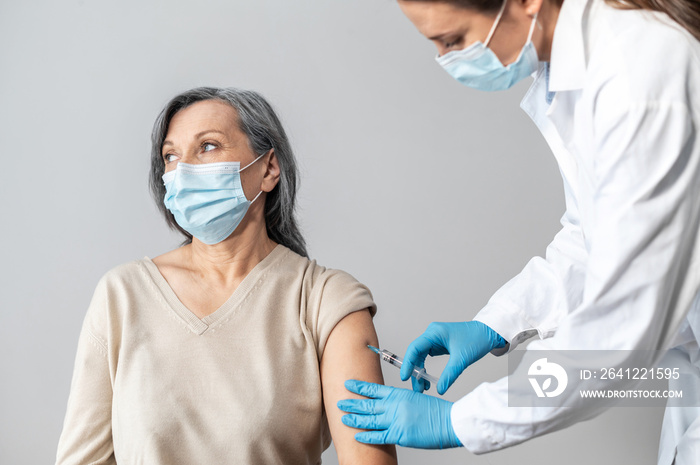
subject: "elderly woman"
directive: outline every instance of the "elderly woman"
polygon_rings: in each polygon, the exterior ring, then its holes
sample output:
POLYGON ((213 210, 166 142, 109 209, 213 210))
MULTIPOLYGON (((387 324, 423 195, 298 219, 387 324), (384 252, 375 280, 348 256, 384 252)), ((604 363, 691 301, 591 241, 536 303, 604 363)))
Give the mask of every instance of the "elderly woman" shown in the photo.
POLYGON ((353 441, 353 430, 343 425, 335 402, 347 395, 342 382, 349 377, 382 383, 378 358, 365 347, 378 344, 371 317, 377 311, 368 289, 343 272, 322 267, 307 258, 305 243, 295 222, 296 164, 284 130, 270 105, 258 93, 233 89, 197 88, 176 96, 163 111, 154 126, 151 165, 151 189, 168 224, 186 237, 186 244, 161 256, 134 261, 111 270, 99 282, 83 325, 63 432, 59 442, 57 464, 145 463, 150 464, 246 464, 261 463, 318 464, 332 437, 341 463, 396 463, 393 446, 370 446, 353 441))

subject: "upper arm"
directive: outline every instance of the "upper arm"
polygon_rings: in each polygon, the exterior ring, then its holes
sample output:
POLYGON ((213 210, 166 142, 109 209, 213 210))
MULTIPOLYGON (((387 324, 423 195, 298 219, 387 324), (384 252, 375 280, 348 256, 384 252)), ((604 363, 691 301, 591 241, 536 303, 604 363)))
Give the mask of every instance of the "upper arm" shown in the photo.
POLYGON ((99 464, 116 464, 113 451, 112 430, 112 384, 106 342, 100 335, 99 329, 101 320, 96 314, 100 301, 98 288, 83 326, 79 341, 65 419, 58 446, 56 464, 86 463, 99 464))
POLYGON ((321 378, 324 402, 331 433, 339 459, 339 463, 396 464, 396 455, 394 446, 373 446, 357 442, 353 436, 359 431, 346 426, 340 421, 343 414, 337 407, 337 402, 342 399, 360 398, 345 389, 344 383, 348 378, 383 384, 383 380, 378 357, 367 348, 368 344, 379 346, 370 311, 362 310, 347 315, 335 326, 328 338, 321 360, 321 378))

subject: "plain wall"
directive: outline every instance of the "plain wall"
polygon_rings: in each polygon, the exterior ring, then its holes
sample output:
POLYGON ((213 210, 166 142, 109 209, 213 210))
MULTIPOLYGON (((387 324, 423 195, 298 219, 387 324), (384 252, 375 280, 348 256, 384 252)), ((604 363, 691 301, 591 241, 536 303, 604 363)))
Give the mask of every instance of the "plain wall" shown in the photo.
MULTIPOLYGON (((564 205, 558 168, 542 137, 518 106, 529 82, 502 93, 482 93, 460 86, 435 63, 433 46, 417 33, 392 0, 209 0, 191 1, 1 0, 0 5, 0 236, 0 465, 52 463, 63 420, 81 322, 98 278, 111 267, 146 255, 153 257, 177 246, 180 239, 167 229, 147 191, 150 129, 159 110, 176 93, 198 85, 233 86, 260 90, 276 107, 290 136, 302 169, 299 215, 312 257, 324 265, 347 270, 371 288, 380 309, 375 322, 382 346, 401 354, 431 321, 470 320, 499 286, 518 272, 532 255, 541 254, 557 230, 564 205)), ((661 413, 659 409, 615 409, 594 420, 508 450, 478 457, 464 450, 420 451, 399 448, 400 463, 536 464, 653 464, 656 457, 661 413)), ((445 397, 454 401, 480 383, 506 374, 506 359, 489 356, 469 369, 445 397)), ((387 384, 407 387, 392 367, 383 367, 387 384)), ((429 361, 428 370, 438 374, 445 360, 429 361)), ((324 463, 338 463, 332 448, 324 456, 324 463)))

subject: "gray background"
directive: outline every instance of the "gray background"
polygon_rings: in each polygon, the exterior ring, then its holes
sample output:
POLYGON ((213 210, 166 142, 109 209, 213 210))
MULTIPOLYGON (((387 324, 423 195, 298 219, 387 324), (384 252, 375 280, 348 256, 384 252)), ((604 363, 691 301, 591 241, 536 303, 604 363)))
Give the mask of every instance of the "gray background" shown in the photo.
MULTIPOLYGON (((412 28, 393 0, 221 0, 187 1, 1 0, 0 5, 0 223, 0 465, 52 463, 61 428, 80 326, 96 282, 110 267, 146 255, 153 257, 179 244, 157 214, 146 187, 150 126, 161 107, 177 92, 199 85, 235 86, 260 90, 279 111, 300 161, 303 175, 299 214, 312 256, 324 265, 347 270, 372 288, 380 310, 375 322, 382 346, 401 354, 432 320, 470 320, 496 289, 519 270, 533 254, 541 254, 557 228, 564 207, 558 169, 544 141, 518 106, 528 82, 502 94, 479 93, 458 85, 433 60, 434 48, 412 28)), ((505 451, 476 458, 464 450, 426 451, 399 449, 400 463, 536 464, 655 463, 661 414, 659 409, 615 409, 594 420, 505 451)), ((484 380, 492 380, 506 374, 506 360, 490 356, 469 369, 445 397, 454 401, 484 380)), ((403 385, 391 366, 384 373, 388 384, 403 385)), ((433 361, 428 370, 438 374, 445 361, 433 361)), ((332 448, 324 456, 325 463, 338 463, 332 448)))

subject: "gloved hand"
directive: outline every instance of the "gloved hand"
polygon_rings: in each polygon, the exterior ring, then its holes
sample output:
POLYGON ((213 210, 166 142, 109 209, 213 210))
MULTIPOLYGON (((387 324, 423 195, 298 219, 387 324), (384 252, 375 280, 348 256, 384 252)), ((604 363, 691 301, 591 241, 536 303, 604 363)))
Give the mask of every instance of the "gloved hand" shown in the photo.
POLYGON ((355 434, 356 441, 370 444, 396 444, 401 446, 428 449, 440 449, 462 446, 453 429, 451 422, 451 410, 453 403, 442 399, 408 390, 355 380, 346 380, 345 385, 349 391, 371 399, 348 399, 339 401, 337 405, 339 409, 350 413, 342 417, 342 421, 345 425, 355 428, 374 430, 355 434))
MULTIPOLYGON (((437 391, 440 395, 444 394, 462 372, 470 365, 494 349, 504 347, 506 342, 502 337, 488 326, 477 321, 442 323, 434 322, 429 325, 425 332, 410 344, 405 355, 400 373, 401 378, 404 382, 410 377, 414 367, 423 367, 427 355, 434 356, 449 354, 450 358, 439 379, 437 391)), ((421 392, 429 386, 427 382, 413 378, 412 383, 414 391, 421 392)))

